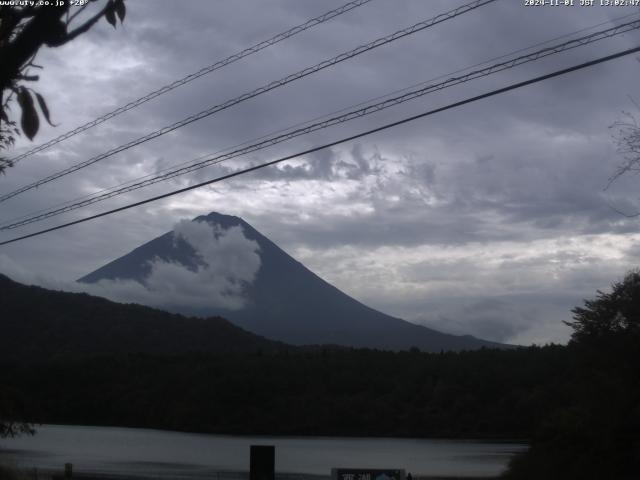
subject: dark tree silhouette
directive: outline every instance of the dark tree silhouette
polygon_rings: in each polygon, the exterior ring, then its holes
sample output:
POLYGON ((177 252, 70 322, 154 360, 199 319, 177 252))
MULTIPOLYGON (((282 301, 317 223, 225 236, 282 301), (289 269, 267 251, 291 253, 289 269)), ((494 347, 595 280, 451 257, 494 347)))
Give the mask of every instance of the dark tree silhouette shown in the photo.
MULTIPOLYGON (((34 69, 42 68, 33 62, 39 50, 42 46, 57 47, 68 43, 92 28, 100 19, 104 18, 115 27, 118 18, 122 23, 126 13, 124 0, 105 0, 101 6, 97 0, 87 0, 82 6, 71 8, 69 1, 62 2, 58 5, 52 0, 49 5, 38 5, 18 6, 6 5, 0 6, 0 96, 0 150, 6 150, 14 144, 15 136, 24 133, 31 141, 39 130, 40 115, 51 125, 49 112, 44 98, 26 85, 39 80, 38 75, 33 74, 34 69), (13 100, 17 102, 20 111, 19 128, 10 110, 13 100), (97 10, 90 15, 84 15, 87 8, 97 10), (36 108, 37 103, 40 113, 36 108)), ((11 166, 11 162, 0 156, 0 172, 11 166)))
POLYGON ((602 479, 621 480, 636 479, 640 467, 640 271, 634 270, 626 274, 623 280, 613 284, 610 293, 599 291, 593 300, 585 300, 584 306, 573 308, 573 321, 566 323, 574 329, 567 351, 570 355, 569 374, 564 382, 562 398, 549 409, 546 419, 538 424, 528 452, 513 461, 504 478, 519 480, 535 480, 544 478, 550 480, 598 480, 602 479))
POLYGON ((577 307, 572 310, 573 316, 573 321, 565 323, 573 328, 572 341, 577 342, 600 339, 616 335, 632 335, 637 336, 640 332, 640 270, 633 270, 626 274, 622 281, 613 284, 611 293, 605 293, 597 290, 597 297, 592 300, 585 300, 585 307, 577 307))

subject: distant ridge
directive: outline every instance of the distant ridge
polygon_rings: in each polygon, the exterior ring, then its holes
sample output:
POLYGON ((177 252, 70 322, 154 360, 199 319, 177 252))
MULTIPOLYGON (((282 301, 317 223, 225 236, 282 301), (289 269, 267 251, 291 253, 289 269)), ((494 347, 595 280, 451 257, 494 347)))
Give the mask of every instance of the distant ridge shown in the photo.
MULTIPOLYGON (((296 345, 313 344, 325 344, 393 350, 404 350, 415 347, 428 352, 471 350, 482 348, 508 348, 507 345, 482 340, 468 335, 460 336, 446 334, 387 315, 364 305, 320 278, 240 218, 212 212, 208 215, 198 217, 193 221, 204 222, 226 229, 235 226, 241 226, 246 237, 257 242, 260 248, 261 266, 256 279, 246 290, 249 301, 245 308, 235 311, 217 308, 195 309, 177 305, 173 310, 186 314, 206 316, 219 315, 252 332, 276 340, 296 345)), ((79 279, 80 283, 94 283, 104 279, 125 279, 141 281, 150 273, 149 263, 155 258, 191 266, 197 264, 193 250, 174 242, 174 232, 168 232, 79 279)))
POLYGON ((221 318, 190 318, 139 305, 115 303, 105 299, 84 294, 55 291, 33 286, 22 285, 0 274, 0 303, 2 310, 0 320, 0 361, 24 363, 72 357, 144 353, 173 355, 189 353, 252 353, 279 349, 283 345, 249 333, 221 318))

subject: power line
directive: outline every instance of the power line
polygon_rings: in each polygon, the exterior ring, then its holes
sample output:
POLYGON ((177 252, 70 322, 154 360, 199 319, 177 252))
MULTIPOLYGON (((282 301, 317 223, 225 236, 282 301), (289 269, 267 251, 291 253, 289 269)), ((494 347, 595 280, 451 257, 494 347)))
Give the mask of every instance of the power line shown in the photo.
POLYGON ((538 47, 585 32, 632 17, 638 17, 640 13, 630 13, 564 34, 500 55, 482 61, 469 66, 416 83, 388 93, 364 100, 325 114, 281 128, 227 147, 208 153, 187 161, 163 168, 156 172, 133 178, 109 187, 104 187, 97 191, 67 200, 45 208, 11 218, 3 222, 0 228, 14 222, 28 218, 41 213, 46 212, 76 203, 119 188, 146 179, 175 168, 194 163, 207 157, 237 148, 304 125, 345 112, 351 109, 365 105, 375 101, 391 97, 437 80, 449 77, 492 62, 506 58, 519 53, 525 52, 538 47))
POLYGON ((426 94, 523 64, 554 54, 627 32, 634 29, 640 28, 640 20, 624 24, 583 37, 550 47, 472 72, 462 76, 450 78, 444 82, 407 93, 364 108, 298 129, 240 149, 199 162, 193 163, 188 166, 172 170, 167 173, 119 188, 112 189, 100 195, 95 194, 83 200, 57 209, 49 210, 42 214, 29 217, 19 221, 1 226, 0 230, 9 230, 77 209, 181 175, 246 154, 251 153, 302 135, 379 111, 405 102, 426 94))
POLYGON ((48 212, 63 206, 67 206, 99 195, 105 192, 115 191, 117 189, 171 170, 183 166, 196 163, 201 160, 213 155, 217 155, 227 151, 265 139, 277 134, 330 117, 349 110, 358 107, 408 91, 440 79, 446 78, 495 61, 507 58, 513 55, 566 38, 609 24, 632 17, 637 17, 640 13, 632 13, 625 15, 549 39, 508 53, 493 57, 469 66, 412 85, 347 106, 335 111, 312 118, 253 138, 200 156, 194 159, 164 168, 154 173, 143 175, 97 191, 58 203, 52 206, 5 220, 0 227, 19 221, 44 212, 48 212))
POLYGON ((639 46, 577 65, 517 83, 441 107, 372 129, 329 143, 258 165, 247 168, 184 188, 179 189, 104 212, 19 237, 1 242, 1 246, 54 231, 116 213, 192 190, 273 165, 295 158, 360 138, 432 115, 513 90, 612 60, 635 53, 640 52, 639 46))
POLYGON ((640 20, 636 20, 527 54, 477 70, 472 71, 464 75, 450 78, 443 82, 432 84, 374 104, 284 133, 260 142, 200 161, 192 161, 190 165, 174 169, 122 187, 112 189, 100 194, 100 192, 74 203, 65 205, 59 208, 50 209, 44 213, 31 216, 0 226, 0 230, 9 230, 40 221, 102 201, 215 164, 278 144, 296 137, 365 116, 446 88, 496 73, 568 50, 589 44, 640 28, 640 20))
POLYGON ((163 128, 86 160, 0 197, 0 203, 17 195, 72 173, 118 153, 129 149, 223 110, 259 95, 265 93, 369 51, 453 18, 495 1, 497 0, 476 0, 452 10, 375 40, 359 47, 282 78, 218 105, 209 108, 163 128))
POLYGON ((216 62, 169 84, 149 93, 148 94, 78 127, 11 159, 7 160, 14 164, 27 157, 44 150, 65 140, 96 126, 168 92, 210 73, 291 37, 372 1, 373 0, 355 0, 307 21, 288 30, 231 55, 224 59, 216 62))

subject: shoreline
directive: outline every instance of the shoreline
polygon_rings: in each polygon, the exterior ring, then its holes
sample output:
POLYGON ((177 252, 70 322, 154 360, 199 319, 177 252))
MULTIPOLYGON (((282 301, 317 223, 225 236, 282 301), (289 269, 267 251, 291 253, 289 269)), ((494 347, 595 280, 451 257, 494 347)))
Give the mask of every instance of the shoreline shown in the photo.
POLYGON ((497 479, 513 455, 525 449, 527 445, 515 442, 475 441, 467 439, 423 439, 352 437, 262 437, 197 434, 162 430, 60 425, 42 425, 34 437, 27 436, 0 442, 0 462, 23 468, 25 480, 49 480, 51 475, 60 477, 67 461, 73 464, 73 479, 81 480, 249 480, 249 445, 271 443, 277 450, 276 480, 330 480, 331 467, 405 468, 417 480, 497 479))
MULTIPOLYGON (((71 480, 206 480, 249 480, 249 471, 210 471, 199 473, 185 474, 177 473, 154 474, 104 473, 85 471, 73 472, 71 480)), ((65 480, 63 469, 42 469, 19 467, 12 467, 17 474, 16 480, 65 480)), ((413 480, 498 480, 500 476, 455 476, 427 475, 415 474, 413 480)), ((332 475, 324 475, 299 473, 275 472, 275 480, 330 480, 332 475)))
MULTIPOLYGON (((175 433, 179 434, 200 435, 220 437, 275 439, 332 439, 336 438, 345 439, 378 439, 382 440, 393 439, 422 440, 489 443, 522 444, 529 444, 530 439, 525 437, 519 438, 512 436, 467 436, 413 436, 398 434, 381 435, 351 434, 340 433, 334 434, 317 434, 313 433, 305 434, 272 433, 268 434, 237 433, 229 432, 213 432, 175 429, 169 429, 158 427, 128 425, 122 424, 94 424, 90 425, 77 423, 44 423, 32 423, 36 435, 39 427, 59 427, 102 428, 127 429, 142 431, 175 433)), ((475 477, 459 477, 463 478, 477 478, 475 477)))
MULTIPOLYGON (((123 474, 88 474, 79 473, 73 475, 72 480, 194 480, 198 479, 221 480, 230 480, 249 479, 249 472, 218 472, 215 475, 211 473, 201 476, 167 475, 155 476, 123 474)), ((500 478, 496 476, 455 476, 421 475, 413 475, 414 480, 496 480, 500 478)), ((275 480, 327 480, 332 479, 330 475, 303 474, 293 473, 275 473, 275 480)), ((38 476, 38 480, 64 480, 64 476, 60 473, 48 474, 44 473, 38 476)))

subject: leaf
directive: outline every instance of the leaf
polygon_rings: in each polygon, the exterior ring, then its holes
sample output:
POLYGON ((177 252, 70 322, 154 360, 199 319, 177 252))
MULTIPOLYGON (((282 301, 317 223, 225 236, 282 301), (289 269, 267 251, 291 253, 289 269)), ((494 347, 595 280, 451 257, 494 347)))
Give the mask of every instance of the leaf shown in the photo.
POLYGON ((105 12, 105 17, 108 22, 115 28, 116 28, 116 19, 114 7, 114 3, 110 2, 105 12))
POLYGON ((115 0, 115 11, 121 23, 123 22, 126 14, 126 9, 125 5, 124 0, 115 0))
POLYGON ((39 128, 39 121, 37 112, 34 105, 33 100, 27 88, 21 87, 18 92, 17 99, 22 111, 21 120, 21 126, 22 130, 29 139, 33 140, 39 128))
POLYGON ((60 19, 59 19, 54 22, 50 24, 47 32, 45 41, 45 45, 52 47, 60 46, 67 42, 67 28, 65 23, 60 19))
POLYGON ((50 114, 48 108, 44 99, 40 93, 34 92, 38 101, 40 108, 41 109, 46 120, 51 126, 57 126, 52 123, 50 119, 50 114))

